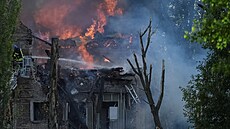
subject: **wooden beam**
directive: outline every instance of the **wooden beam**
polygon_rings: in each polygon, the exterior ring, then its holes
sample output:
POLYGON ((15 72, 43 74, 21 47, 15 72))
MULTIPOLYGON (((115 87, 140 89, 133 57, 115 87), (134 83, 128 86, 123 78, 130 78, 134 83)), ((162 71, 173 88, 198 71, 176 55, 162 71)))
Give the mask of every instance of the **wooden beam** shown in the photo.
POLYGON ((52 38, 51 53, 51 57, 50 66, 51 64, 50 79, 51 77, 50 83, 51 87, 50 85, 49 103, 49 116, 48 125, 49 129, 58 129, 58 115, 57 111, 58 107, 58 93, 57 89, 58 71, 58 60, 59 56, 58 49, 58 38, 52 38))

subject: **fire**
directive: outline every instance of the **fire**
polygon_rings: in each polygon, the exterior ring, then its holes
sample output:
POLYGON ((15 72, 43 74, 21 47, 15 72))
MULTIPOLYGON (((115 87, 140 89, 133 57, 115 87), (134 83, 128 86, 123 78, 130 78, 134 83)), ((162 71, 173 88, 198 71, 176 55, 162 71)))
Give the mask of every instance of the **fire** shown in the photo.
POLYGON ((104 56, 104 62, 109 63, 111 62, 110 59, 109 59, 104 56))
POLYGON ((117 1, 115 0, 105 0, 107 11, 108 14, 112 16, 115 14, 115 10, 117 3, 117 1))
POLYGON ((104 26, 105 26, 107 22, 105 14, 102 9, 103 8, 103 4, 100 4, 99 8, 97 9, 98 17, 98 22, 97 31, 101 33, 104 33, 104 26))
POLYGON ((104 27, 107 23, 106 14, 109 16, 114 16, 116 14, 120 15, 124 13, 123 12, 121 8, 116 8, 117 6, 117 0, 105 0, 104 2, 99 5, 97 10, 98 16, 98 24, 97 31, 101 33, 104 33, 104 27))
POLYGON ((117 6, 118 1, 116 0, 105 0, 106 12, 107 12, 109 16, 115 16, 113 15, 117 14, 121 15, 123 12, 121 8, 116 8, 117 6))
MULTIPOLYGON (((103 3, 99 4, 98 8, 97 9, 97 20, 93 20, 93 22, 87 30, 87 32, 83 35, 85 36, 80 36, 81 41, 82 43, 78 49, 78 50, 81 54, 82 57, 85 62, 89 63, 89 67, 91 67, 94 61, 93 56, 88 52, 86 47, 87 41, 86 42, 87 37, 94 39, 95 34, 96 32, 103 33, 104 33, 104 26, 107 24, 106 13, 110 16, 114 16, 116 12, 119 12, 120 15, 121 13, 121 9, 119 9, 119 11, 116 10, 117 2, 117 0, 105 0, 103 3), (105 7, 105 11, 104 9, 105 7)), ((106 62, 110 62, 110 60, 108 58, 104 58, 105 63, 106 62)))
POLYGON ((96 32, 95 33, 96 22, 97 21, 93 20, 93 24, 88 28, 87 29, 87 33, 86 31, 85 36, 90 37, 92 38, 90 39, 94 39, 94 35, 96 32))
POLYGON ((86 42, 86 37, 84 37, 80 36, 80 37, 82 44, 78 47, 78 51, 79 51, 84 61, 88 63, 88 68, 92 68, 94 60, 92 55, 87 51, 86 46, 87 40, 86 42))
MULTIPOLYGON (((80 35, 82 31, 80 28, 75 25, 72 25, 65 23, 65 19, 68 14, 73 10, 73 6, 69 4, 65 4, 63 0, 62 2, 64 3, 60 4, 57 4, 55 0, 54 0, 49 3, 50 4, 45 4, 42 8, 37 11, 34 16, 35 22, 35 23, 43 28, 46 28, 49 32, 51 36, 59 36, 61 40, 62 39, 72 38, 75 37, 80 36, 80 35)), ((45 33, 47 33, 46 31, 45 33)))
POLYGON ((104 62, 106 62, 110 63, 110 60, 106 58, 104 58, 104 62))
POLYGON ((82 31, 80 28, 76 27, 67 26, 64 28, 60 29, 60 31, 59 31, 54 35, 59 35, 59 38, 62 39, 67 39, 79 36, 81 35, 81 31, 82 31))
MULTIPOLYGON (((34 17, 36 25, 44 31, 39 35, 46 35, 44 39, 50 39, 46 37, 49 36, 57 36, 61 39, 64 39, 80 37, 81 43, 78 48, 77 51, 81 56, 83 61, 84 60, 88 65, 89 63, 89 67, 93 66, 94 60, 93 56, 88 52, 86 47, 87 41, 87 39, 94 39, 97 32, 99 33, 103 33, 105 32, 104 27, 105 27, 107 23, 107 19, 109 16, 122 15, 124 11, 120 8, 118 8, 118 0, 103 0, 102 2, 96 1, 92 1, 96 3, 95 10, 88 16, 92 16, 91 19, 93 19, 91 24, 87 24, 83 22, 76 25, 72 21, 68 21, 68 19, 74 19, 78 20, 79 19, 84 20, 85 16, 84 15, 86 14, 79 13, 78 15, 78 12, 82 12, 81 7, 82 9, 82 4, 87 4, 82 0, 70 0, 67 2, 64 0, 58 0, 58 2, 55 0, 49 0, 49 2, 43 6, 35 13, 34 17), (82 27, 87 27, 88 25, 88 28, 84 28, 82 27), (75 13, 77 13, 76 15, 75 17, 75 13), (83 31, 86 30, 86 32, 83 31)), ((110 60, 105 58, 105 62, 110 62, 110 60)), ((90 7, 94 5, 93 3, 90 7)))

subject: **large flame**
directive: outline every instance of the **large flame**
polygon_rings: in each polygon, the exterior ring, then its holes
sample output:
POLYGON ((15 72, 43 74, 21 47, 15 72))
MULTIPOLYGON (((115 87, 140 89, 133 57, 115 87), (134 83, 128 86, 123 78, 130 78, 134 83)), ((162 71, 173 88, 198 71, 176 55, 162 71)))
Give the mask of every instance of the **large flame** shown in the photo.
POLYGON ((116 14, 120 14, 121 16, 122 12, 122 9, 120 8, 116 8, 117 4, 117 0, 105 0, 105 4, 107 13, 111 16, 114 16, 116 14))
POLYGON ((104 27, 107 23, 106 15, 110 16, 114 16, 116 14, 120 15, 124 13, 123 12, 121 8, 117 8, 117 0, 105 0, 103 3, 99 4, 97 11, 98 15, 97 14, 98 18, 98 22, 97 31, 101 33, 104 33, 104 27))
POLYGON ((96 32, 95 28, 97 23, 95 22, 97 21, 93 20, 93 24, 88 28, 87 27, 87 32, 85 34, 86 37, 91 37, 91 39, 94 39, 94 36, 96 32))
MULTIPOLYGON (((100 3, 99 2, 96 6, 96 10, 94 12, 96 16, 91 18, 92 19, 92 24, 87 28, 81 28, 81 26, 78 26, 74 24, 69 24, 72 23, 67 20, 69 15, 74 16, 73 11, 76 12, 76 8, 80 8, 83 1, 79 0, 72 0, 72 2, 65 2, 65 0, 59 0, 62 2, 56 2, 56 0, 52 0, 46 4, 39 9, 35 14, 34 17, 36 24, 42 27, 43 28, 47 31, 39 34, 44 37, 47 39, 47 35, 52 36, 57 36, 61 39, 75 38, 78 37, 80 38, 81 42, 77 50, 80 54, 82 58, 89 66, 93 66, 94 60, 93 56, 88 52, 86 46, 88 38, 89 39, 94 39, 96 33, 104 33, 104 28, 106 25, 108 16, 111 16, 120 15, 123 13, 122 9, 117 7, 118 1, 116 0, 105 0, 100 3), (83 33, 85 29, 86 31, 87 32, 83 33)), ((84 15, 88 15, 86 14, 81 14, 84 15)))
MULTIPOLYGON (((73 10, 73 6, 70 4, 63 3, 58 3, 54 0, 47 4, 46 4, 35 13, 34 17, 36 24, 37 24, 49 30, 50 35, 55 36, 59 36, 60 39, 66 39, 76 37, 81 35, 82 29, 78 27, 75 25, 67 24, 65 21, 66 16, 73 10)), ((79 2, 72 3, 76 5, 76 7, 81 3, 79 2)), ((47 33, 46 31, 45 33, 47 33)))

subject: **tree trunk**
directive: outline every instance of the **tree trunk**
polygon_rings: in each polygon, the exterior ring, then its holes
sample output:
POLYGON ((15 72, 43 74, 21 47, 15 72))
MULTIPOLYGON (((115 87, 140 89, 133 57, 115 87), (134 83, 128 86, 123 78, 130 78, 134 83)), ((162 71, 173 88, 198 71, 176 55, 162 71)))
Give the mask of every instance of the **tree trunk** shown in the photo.
POLYGON ((159 109, 160 109, 164 94, 164 85, 165 69, 164 60, 162 60, 162 67, 161 86, 161 90, 160 95, 156 104, 154 101, 153 97, 150 86, 151 88, 152 70, 152 64, 148 69, 146 59, 146 54, 149 47, 151 40, 151 36, 156 32, 152 32, 151 19, 150 22, 148 26, 142 34, 141 32, 139 36, 140 40, 141 49, 142 57, 142 65, 143 69, 141 69, 139 62, 135 53, 133 54, 134 56, 134 60, 136 65, 136 69, 129 59, 127 59, 127 60, 131 67, 135 74, 136 73, 139 77, 140 81, 144 89, 148 102, 147 102, 150 106, 151 112, 154 119, 154 124, 155 122, 156 129, 163 129, 161 125, 161 124, 159 116, 159 109), (146 33, 147 35, 147 42, 145 46, 144 44, 143 37, 146 33), (147 33, 148 31, 148 35, 147 33))
POLYGON ((152 115, 154 119, 155 127, 157 128, 158 126, 159 129, 163 129, 161 125, 160 119, 159 116, 159 109, 156 108, 153 98, 151 93, 151 89, 149 88, 146 89, 146 94, 150 107, 152 115))
POLYGON ((154 110, 156 111, 152 112, 152 113, 154 116, 155 128, 158 129, 163 129, 161 125, 159 114, 159 111, 154 110))

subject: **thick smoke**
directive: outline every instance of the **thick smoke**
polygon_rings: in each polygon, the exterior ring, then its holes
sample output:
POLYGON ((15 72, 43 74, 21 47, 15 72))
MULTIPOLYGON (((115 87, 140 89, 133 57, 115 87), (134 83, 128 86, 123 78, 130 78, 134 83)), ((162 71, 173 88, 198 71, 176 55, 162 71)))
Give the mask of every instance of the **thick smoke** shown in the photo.
MULTIPOLYGON (((36 24, 36 17, 37 17, 42 13, 44 15, 43 19, 48 20, 53 23, 57 23, 56 22, 65 24, 66 25, 72 25, 77 26, 77 27, 86 29, 92 23, 92 19, 96 17, 96 6, 99 2, 100 1, 80 0, 39 0, 33 1, 27 0, 23 0, 21 17, 22 21, 36 33, 43 30, 37 30, 42 28, 47 26, 41 26, 38 24, 36 24), (68 13, 65 17, 62 17, 62 14, 65 14, 65 12, 68 13), (41 12, 43 11, 47 12, 46 13, 41 12), (44 9, 41 11, 42 7, 44 9)), ((56 26, 56 28, 57 28, 61 26, 56 26)), ((50 29, 48 28, 47 28, 45 29, 50 29)))
MULTIPOLYGON (((153 26, 157 27, 157 33, 153 37, 151 46, 150 46, 147 60, 154 65, 154 75, 153 79, 152 88, 154 95, 156 101, 159 95, 159 88, 161 72, 161 60, 165 58, 166 66, 166 75, 165 94, 162 107, 160 111, 161 113, 162 123, 164 128, 171 129, 180 129, 188 128, 188 124, 185 117, 183 115, 183 109, 182 94, 178 86, 185 86, 190 79, 191 75, 196 73, 195 69, 197 62, 203 58, 205 54, 201 49, 199 45, 194 44, 190 44, 183 39, 183 34, 185 30, 189 30, 191 26, 195 11, 194 8, 195 4, 194 1, 188 0, 168 0, 164 1, 158 0, 151 1, 150 0, 143 2, 132 2, 129 9, 128 13, 124 14, 122 19, 121 17, 117 22, 116 20, 112 21, 113 26, 115 30, 120 31, 137 33, 141 27, 142 31, 148 24, 149 17, 151 17, 153 21, 153 26)), ((151 119, 150 120, 145 123, 151 123, 151 119)), ((150 113, 149 118, 153 118, 150 113)))
MULTIPOLYGON (((153 68, 154 70, 152 88, 154 95, 154 99, 157 100, 159 93, 159 88, 161 72, 161 60, 164 59, 166 63, 165 94, 161 110, 160 111, 163 125, 165 129, 183 129, 189 127, 183 114, 183 109, 182 94, 178 86, 185 86, 190 79, 191 75, 196 73, 196 69, 197 62, 203 58, 205 54, 201 49, 199 45, 189 43, 183 39, 183 34, 185 30, 189 30, 191 26, 195 11, 194 8, 195 3, 191 0, 146 0, 142 1, 138 0, 124 0, 124 1, 117 3, 124 8, 124 14, 121 16, 109 17, 107 26, 105 28, 106 33, 111 34, 116 33, 133 34, 133 43, 130 49, 125 50, 121 49, 108 54, 112 55, 114 53, 113 60, 119 59, 119 64, 127 69, 130 68, 126 61, 127 58, 132 59, 132 52, 136 52, 140 57, 140 49, 138 36, 138 32, 146 28, 151 16, 153 23, 153 27, 156 27, 157 31, 155 35, 153 35, 152 42, 148 52, 147 58, 148 62, 153 64, 153 68)), ((73 10, 65 20, 66 23, 76 25, 83 29, 83 32, 92 22, 92 20, 95 16, 96 4, 100 3, 103 0, 81 0, 83 1, 75 0, 38 0, 34 1, 28 0, 23 0, 23 8, 21 18, 24 23, 36 32, 39 26, 35 24, 34 15, 39 8, 46 5, 47 2, 54 2, 54 7, 63 2, 67 5, 70 5, 73 10), (76 10, 73 6, 77 8, 76 10)), ((152 117, 149 111, 149 118, 149 120, 145 123, 152 122, 152 117)), ((146 129, 152 128, 150 123, 149 128, 146 124, 146 129)), ((146 110, 150 111, 148 105, 146 105, 146 110)), ((43 29, 40 25, 38 29, 43 29)))
MULTIPOLYGON (((156 101, 159 95, 159 90, 161 71, 161 60, 165 58, 166 66, 166 75, 165 94, 161 110, 160 111, 163 126, 167 129, 181 129, 188 128, 188 124, 183 114, 183 109, 182 94, 179 88, 180 86, 184 88, 190 79, 191 75, 196 73, 195 68, 197 64, 197 61, 202 60, 205 54, 205 52, 201 50, 200 46, 195 44, 191 44, 183 38, 184 30, 190 30, 195 13, 194 7, 197 4, 190 0, 165 0, 167 1, 156 0, 152 1, 148 0, 144 2, 143 1, 139 2, 137 0, 131 2, 127 11, 121 18, 111 21, 112 29, 113 30, 126 33, 131 32, 135 34, 136 33, 141 30, 144 30, 148 23, 150 16, 153 21, 153 27, 156 27, 157 33, 153 37, 151 46, 150 46, 147 60, 153 64, 154 72, 152 88, 154 95, 156 101)), ((138 48, 134 51, 137 53, 141 50, 137 41, 136 43, 138 48)), ((150 120, 145 123, 151 123, 151 113, 149 115, 150 120)), ((151 128, 151 124, 149 124, 149 129, 151 128)), ((145 108, 149 108, 147 104, 145 108)), ((134 58, 131 55, 130 58, 134 58)))

